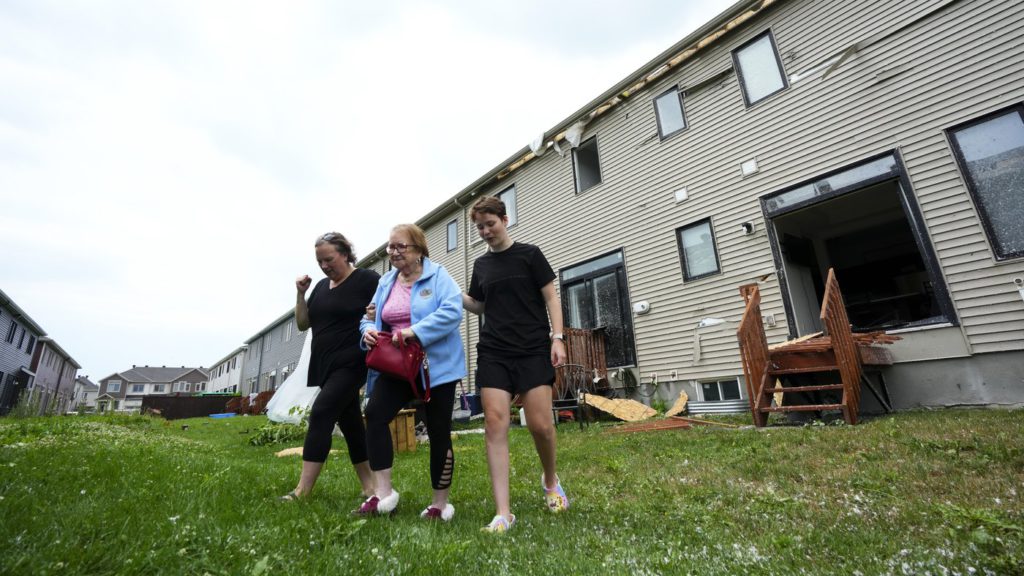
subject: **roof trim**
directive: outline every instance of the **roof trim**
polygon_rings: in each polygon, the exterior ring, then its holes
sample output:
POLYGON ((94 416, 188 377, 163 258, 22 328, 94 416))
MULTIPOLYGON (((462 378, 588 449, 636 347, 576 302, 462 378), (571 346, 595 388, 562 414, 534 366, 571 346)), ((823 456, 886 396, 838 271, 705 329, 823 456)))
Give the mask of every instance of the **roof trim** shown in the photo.
MULTIPOLYGON (((608 90, 544 133, 546 142, 545 149, 555 142, 562 142, 565 138, 565 131, 571 126, 581 121, 588 123, 606 114, 695 55, 718 43, 721 39, 773 6, 787 0, 740 0, 728 9, 657 56, 608 90)), ((506 178, 514 172, 537 157, 527 145, 416 222, 421 228, 425 228, 448 215, 453 207, 463 208, 486 187, 506 178)), ((385 243, 357 262, 357 266, 365 266, 384 257, 385 243)))
POLYGON ((14 317, 28 325, 41 336, 45 336, 46 332, 5 293, 0 288, 0 305, 9 308, 13 313, 14 317))

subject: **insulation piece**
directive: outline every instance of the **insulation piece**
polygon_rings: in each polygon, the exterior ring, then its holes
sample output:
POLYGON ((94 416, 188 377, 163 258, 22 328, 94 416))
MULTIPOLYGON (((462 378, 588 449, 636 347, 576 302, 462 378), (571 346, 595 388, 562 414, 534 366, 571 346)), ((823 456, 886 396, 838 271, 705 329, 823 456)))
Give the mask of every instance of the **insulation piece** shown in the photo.
POLYGON ((667 417, 675 416, 686 411, 687 408, 688 396, 685 391, 681 391, 678 398, 671 408, 666 413, 667 417))
POLYGON ((634 422, 647 419, 657 415, 657 411, 645 405, 633 400, 623 399, 609 399, 604 397, 586 393, 583 397, 583 402, 617 418, 629 422, 634 422))

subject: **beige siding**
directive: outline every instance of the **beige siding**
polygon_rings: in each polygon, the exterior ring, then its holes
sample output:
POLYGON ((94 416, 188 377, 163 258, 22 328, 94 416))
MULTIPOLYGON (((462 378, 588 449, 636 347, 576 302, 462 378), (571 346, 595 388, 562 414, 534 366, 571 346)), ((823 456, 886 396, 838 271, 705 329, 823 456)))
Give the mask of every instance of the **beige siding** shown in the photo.
MULTIPOLYGON (((1024 274, 1024 261, 996 262, 945 137, 944 129, 1024 100, 1024 5, 980 0, 899 2, 880 0, 846 3, 787 0, 587 127, 585 138, 597 136, 603 183, 579 195, 574 192, 572 154, 549 152, 481 193, 493 194, 516 184, 519 223, 509 230, 514 239, 540 245, 556 271, 613 250, 624 252, 631 301, 648 300, 652 312, 633 318, 638 361, 643 376, 679 371, 680 379, 713 378, 741 373, 733 331, 700 329, 700 362, 693 362, 696 325, 705 316, 737 321, 743 310, 737 286, 771 273, 762 284, 764 313, 774 315, 777 325, 767 330, 770 341, 783 341, 789 332, 758 197, 884 152, 896 151, 902 159, 970 350, 981 352, 1024 349, 1024 305, 1010 280, 1024 274), (692 86, 732 66, 731 50, 770 27, 789 75, 801 77, 786 90, 746 109, 735 73, 686 97, 687 130, 661 142, 651 100, 673 85, 692 86), (722 274, 684 283, 674 231, 704 218, 712 219, 722 274), (853 55, 823 80, 824 65, 854 43, 892 32, 942 6, 947 7, 853 55), (738 165, 756 156, 761 171, 744 179, 738 165), (756 233, 746 237, 738 227, 744 220, 756 223, 756 233), (676 204, 673 191, 685 185, 690 198, 676 204)), ((429 231, 431 250, 463 287, 467 286, 473 261, 485 247, 467 242, 476 232, 466 227, 466 212, 454 205, 450 215, 438 219, 429 231), (460 249, 445 253, 446 224, 455 216, 460 220, 460 249)), ((465 327, 471 367, 475 364, 476 317, 470 317, 465 327)))

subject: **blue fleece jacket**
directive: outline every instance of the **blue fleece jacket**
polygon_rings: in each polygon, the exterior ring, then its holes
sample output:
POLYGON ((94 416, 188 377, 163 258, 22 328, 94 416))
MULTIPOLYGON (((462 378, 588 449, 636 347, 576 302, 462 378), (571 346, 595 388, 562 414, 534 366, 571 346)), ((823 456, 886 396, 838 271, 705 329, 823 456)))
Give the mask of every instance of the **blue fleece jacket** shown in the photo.
MULTIPOLYGON (((463 317, 462 291, 444 267, 433 262, 428 258, 423 258, 423 271, 419 279, 413 284, 410 294, 410 306, 411 328, 424 348, 429 365, 431 387, 463 379, 467 376, 465 353, 459 328, 463 317)), ((394 269, 380 278, 376 292, 371 302, 376 305, 376 317, 373 322, 363 318, 360 324, 360 330, 363 335, 370 328, 381 330, 382 322, 381 317, 384 304, 398 275, 398 270, 394 269)), ((370 370, 367 382, 368 393, 377 379, 377 371, 370 370)), ((360 339, 360 345, 366 350, 366 344, 360 339)))

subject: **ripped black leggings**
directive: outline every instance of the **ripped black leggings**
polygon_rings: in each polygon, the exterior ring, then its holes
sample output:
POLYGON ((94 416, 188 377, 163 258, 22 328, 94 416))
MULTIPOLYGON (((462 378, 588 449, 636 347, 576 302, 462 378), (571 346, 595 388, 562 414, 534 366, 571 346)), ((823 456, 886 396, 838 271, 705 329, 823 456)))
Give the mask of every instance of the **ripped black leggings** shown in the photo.
MULTIPOLYGON (((401 409, 407 405, 414 397, 410 384, 404 381, 391 378, 382 374, 373 386, 368 403, 365 409, 367 442, 370 466, 373 471, 385 470, 392 467, 394 458, 392 439, 389 424, 401 409)), ((430 464, 431 482, 434 489, 441 490, 451 487, 454 463, 451 439, 451 426, 456 388, 459 380, 431 387, 430 401, 425 404, 427 432, 430 440, 430 464)))

